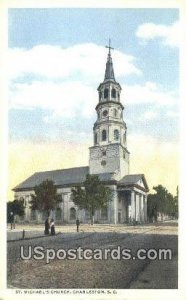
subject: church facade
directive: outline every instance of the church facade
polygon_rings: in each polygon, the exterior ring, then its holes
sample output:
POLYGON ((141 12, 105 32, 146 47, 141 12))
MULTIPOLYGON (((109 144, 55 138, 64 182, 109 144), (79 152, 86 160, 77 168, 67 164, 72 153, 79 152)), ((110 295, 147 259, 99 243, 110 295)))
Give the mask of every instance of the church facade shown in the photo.
POLYGON ((107 209, 96 211, 95 218, 95 222, 112 224, 123 223, 131 223, 136 222, 143 223, 147 221, 147 200, 148 186, 144 174, 130 174, 129 168, 130 154, 127 148, 127 126, 123 119, 123 115, 124 107, 120 100, 121 90, 121 86, 115 79, 114 71, 111 54, 111 48, 109 44, 109 50, 107 59, 104 79, 98 88, 98 103, 96 107, 97 119, 93 127, 93 146, 89 148, 89 166, 42 172, 37 172, 13 189, 15 193, 15 199, 23 199, 25 206, 25 215, 23 221, 32 222, 42 222, 46 217, 45 213, 30 210, 29 202, 34 191, 34 187, 47 179, 52 180, 57 187, 57 191, 61 196, 61 201, 59 205, 51 214, 55 221, 61 223, 74 223, 77 217, 83 223, 90 223, 90 216, 88 212, 84 210, 80 210, 74 205, 71 195, 71 189, 78 185, 82 186, 87 174, 93 174, 98 175, 101 181, 112 190, 112 199, 108 204, 107 209))

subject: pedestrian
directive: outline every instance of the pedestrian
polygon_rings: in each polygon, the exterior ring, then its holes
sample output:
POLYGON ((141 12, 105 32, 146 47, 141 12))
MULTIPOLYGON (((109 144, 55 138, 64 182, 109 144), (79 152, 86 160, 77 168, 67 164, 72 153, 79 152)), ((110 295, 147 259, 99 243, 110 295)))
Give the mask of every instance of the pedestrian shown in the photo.
POLYGON ((14 229, 15 229, 14 216, 13 212, 10 212, 10 218, 11 230, 14 229))
POLYGON ((47 235, 49 234, 49 230, 50 226, 49 221, 49 217, 47 217, 47 219, 45 221, 45 229, 44 234, 47 235))
POLYGON ((55 228, 54 219, 51 219, 50 227, 51 229, 51 235, 55 235, 55 228))
POLYGON ((80 223, 79 219, 76 220, 77 232, 79 232, 79 227, 80 223))

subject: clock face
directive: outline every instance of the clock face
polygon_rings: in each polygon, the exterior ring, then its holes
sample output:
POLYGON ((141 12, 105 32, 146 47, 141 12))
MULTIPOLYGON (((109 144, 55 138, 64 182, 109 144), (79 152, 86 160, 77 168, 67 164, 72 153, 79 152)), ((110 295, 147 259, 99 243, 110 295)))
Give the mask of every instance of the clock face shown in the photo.
POLYGON ((105 118, 108 114, 108 111, 106 110, 103 111, 103 115, 105 118))

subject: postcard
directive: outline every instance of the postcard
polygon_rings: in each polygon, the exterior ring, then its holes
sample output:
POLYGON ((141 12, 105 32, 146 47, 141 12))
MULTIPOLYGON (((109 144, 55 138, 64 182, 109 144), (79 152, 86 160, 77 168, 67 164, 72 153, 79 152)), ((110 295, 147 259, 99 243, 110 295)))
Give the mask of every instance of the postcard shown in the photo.
POLYGON ((3 28, 2 33, 2 135, 3 148, 2 181, 3 216, 2 253, 1 299, 17 298, 15 299, 62 297, 66 298, 91 299, 147 299, 151 297, 169 299, 183 299, 184 295, 181 272, 178 276, 178 264, 181 260, 178 251, 178 221, 181 228, 180 215, 181 211, 180 196, 183 192, 179 169, 180 157, 180 52, 182 31, 181 22, 181 5, 167 0, 166 4, 152 1, 118 1, 87 2, 47 1, 5 1, 1 7, 3 28))

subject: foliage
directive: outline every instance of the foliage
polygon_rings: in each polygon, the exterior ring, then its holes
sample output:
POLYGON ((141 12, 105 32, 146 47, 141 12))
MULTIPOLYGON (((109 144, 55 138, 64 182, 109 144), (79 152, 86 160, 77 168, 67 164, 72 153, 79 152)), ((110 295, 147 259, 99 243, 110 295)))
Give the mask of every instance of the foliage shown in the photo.
POLYGON ((56 207, 56 204, 62 201, 60 195, 57 194, 57 189, 52 180, 48 180, 48 179, 44 181, 39 185, 34 187, 34 194, 31 195, 32 199, 30 202, 32 211, 33 210, 46 211, 48 214, 49 216, 50 211, 56 207))
POLYGON ((78 206, 80 209, 84 209, 88 211, 90 213, 91 219, 91 224, 93 224, 94 220, 95 211, 102 208, 106 208, 108 202, 111 198, 111 190, 102 183, 99 179, 97 175, 90 175, 88 174, 84 183, 83 184, 83 188, 79 186, 76 187, 72 189, 72 197, 74 204, 78 206))
POLYGON ((157 221, 157 217, 159 213, 163 215, 163 214, 171 216, 177 218, 178 216, 178 194, 175 198, 171 193, 169 193, 167 189, 161 185, 159 185, 155 187, 152 188, 154 189, 156 193, 154 194, 150 194, 148 195, 147 204, 147 212, 149 220, 152 221, 154 220, 157 221))
POLYGON ((22 216, 24 215, 24 201, 23 199, 21 200, 16 200, 7 202, 7 221, 10 222, 10 213, 13 212, 14 217, 15 215, 22 216))

